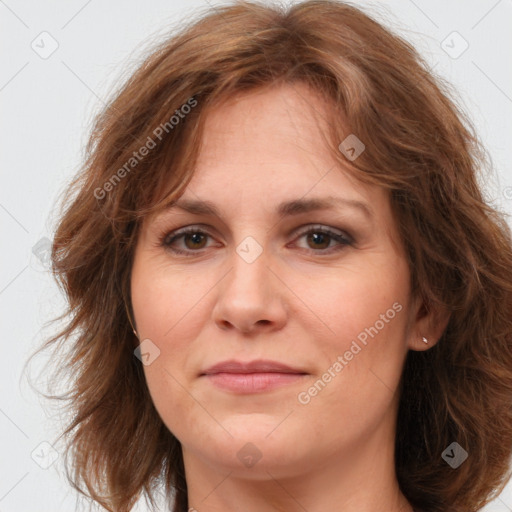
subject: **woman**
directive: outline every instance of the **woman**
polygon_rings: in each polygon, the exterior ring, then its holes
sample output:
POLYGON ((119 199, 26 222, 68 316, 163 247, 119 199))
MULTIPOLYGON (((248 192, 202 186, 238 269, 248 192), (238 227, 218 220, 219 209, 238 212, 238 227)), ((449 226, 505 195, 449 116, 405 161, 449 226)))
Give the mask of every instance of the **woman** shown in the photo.
POLYGON ((88 160, 70 188, 69 199, 55 235, 52 256, 54 272, 67 293, 71 318, 66 328, 46 344, 68 341, 70 351, 62 370, 76 375, 69 396, 73 419, 67 429, 72 483, 109 511, 129 511, 142 493, 153 503, 157 486, 164 486, 170 511, 304 511, 469 512, 481 509, 509 480, 512 428, 512 242, 502 214, 484 203, 476 175, 486 157, 470 124, 410 45, 351 5, 325 0, 299 3, 286 10, 245 2, 212 10, 155 50, 99 116, 88 146, 88 160))

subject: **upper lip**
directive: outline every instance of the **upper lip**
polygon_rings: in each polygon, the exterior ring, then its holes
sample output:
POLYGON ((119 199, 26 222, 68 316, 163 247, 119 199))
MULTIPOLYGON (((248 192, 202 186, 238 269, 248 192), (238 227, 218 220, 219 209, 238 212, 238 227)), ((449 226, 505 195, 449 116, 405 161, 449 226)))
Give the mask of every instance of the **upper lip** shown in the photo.
POLYGON ((201 375, 206 375, 220 373, 260 373, 264 372, 285 373, 292 373, 301 374, 306 373, 303 370, 291 367, 285 364, 276 361, 259 359, 247 362, 232 360, 223 361, 213 365, 202 372, 201 375))

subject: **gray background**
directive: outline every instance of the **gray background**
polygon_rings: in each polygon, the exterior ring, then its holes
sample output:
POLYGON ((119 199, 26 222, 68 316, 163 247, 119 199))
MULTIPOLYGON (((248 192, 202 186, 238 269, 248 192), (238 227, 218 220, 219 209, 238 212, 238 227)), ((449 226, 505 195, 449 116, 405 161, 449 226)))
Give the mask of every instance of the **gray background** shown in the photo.
MULTIPOLYGON (((0 281, 0 303, 3 356, 0 360, 0 512, 55 512, 76 510, 75 494, 65 479, 61 455, 55 460, 51 445, 58 437, 60 417, 58 411, 37 397, 21 372, 26 359, 55 328, 44 324, 62 311, 63 298, 46 270, 48 243, 55 225, 56 202, 67 182, 78 169, 92 119, 121 78, 129 75, 151 42, 163 37, 188 14, 198 9, 213 8, 221 3, 204 0, 161 0, 145 3, 140 0, 112 0, 32 1, 0 0, 1 45, 0 88, 2 149, 1 154, 0 221, 3 245, 0 281)), ((357 2, 416 45, 434 71, 449 80, 457 89, 460 103, 470 115, 494 162, 494 178, 485 185, 489 201, 510 214, 512 210, 512 159, 510 139, 512 132, 512 68, 510 64, 512 45, 512 0, 395 0, 387 2, 357 2)), ((501 495, 484 509, 488 512, 512 512, 512 486, 511 482, 501 495)), ((30 367, 35 383, 45 384, 45 373, 37 375, 46 359, 40 356, 30 367)), ((136 510, 147 510, 142 503, 136 510)))

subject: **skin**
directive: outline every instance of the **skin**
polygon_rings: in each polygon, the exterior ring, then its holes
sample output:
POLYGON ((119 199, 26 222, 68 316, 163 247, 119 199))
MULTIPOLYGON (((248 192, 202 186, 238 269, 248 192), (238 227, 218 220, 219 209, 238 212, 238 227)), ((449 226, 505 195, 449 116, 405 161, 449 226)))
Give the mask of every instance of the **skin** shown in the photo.
POLYGON ((219 206, 221 217, 191 213, 175 208, 145 220, 139 236, 132 271, 131 294, 139 340, 149 339, 161 352, 144 370, 151 396, 161 419, 182 445, 191 510, 263 512, 277 511, 410 512, 412 508, 398 488, 394 467, 394 448, 399 382, 407 351, 427 349, 437 343, 448 319, 436 320, 422 313, 421 303, 410 295, 410 274, 391 212, 388 194, 383 189, 356 182, 328 152, 321 131, 329 104, 303 84, 275 86, 238 95, 210 113, 195 174, 182 198, 209 200, 219 206), (274 359, 307 372, 299 381, 258 394, 242 394, 219 389, 199 373, 210 365, 228 359, 274 359), (281 201, 331 195, 364 201, 374 213, 371 219, 355 209, 343 206, 281 218, 274 210, 281 201), (338 373, 331 368, 367 327, 384 324, 348 362, 338 373), (196 226, 203 237, 175 239, 172 246, 187 252, 190 256, 175 254, 158 242, 160 236, 186 226, 196 226), (248 235, 260 245, 263 252, 250 264, 235 251, 248 235), (309 228, 318 234, 318 226, 350 234, 355 240, 352 245, 341 244, 332 238, 307 236, 309 228), (330 368, 335 376, 305 404, 298 401, 330 368), (236 455, 252 454, 245 443, 251 443, 260 459, 250 467, 236 455), (395 303, 394 318, 385 315, 395 303))

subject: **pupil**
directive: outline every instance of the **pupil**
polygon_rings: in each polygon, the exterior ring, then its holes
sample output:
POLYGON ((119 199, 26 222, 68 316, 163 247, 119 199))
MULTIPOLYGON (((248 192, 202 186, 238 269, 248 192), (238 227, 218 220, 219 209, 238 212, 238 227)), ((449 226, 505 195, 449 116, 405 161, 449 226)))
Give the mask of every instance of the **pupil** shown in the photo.
POLYGON ((192 233, 194 234, 189 234, 189 240, 191 240, 193 245, 197 244, 200 244, 201 242, 202 235, 199 233, 192 233))
MULTIPOLYGON (((324 244, 322 245, 325 245, 325 239, 329 237, 321 233, 314 233, 310 236, 312 237, 314 242, 322 244, 322 239, 324 240, 324 244)), ((328 246, 328 243, 327 244, 328 246)))

